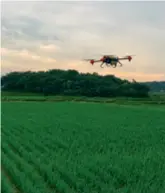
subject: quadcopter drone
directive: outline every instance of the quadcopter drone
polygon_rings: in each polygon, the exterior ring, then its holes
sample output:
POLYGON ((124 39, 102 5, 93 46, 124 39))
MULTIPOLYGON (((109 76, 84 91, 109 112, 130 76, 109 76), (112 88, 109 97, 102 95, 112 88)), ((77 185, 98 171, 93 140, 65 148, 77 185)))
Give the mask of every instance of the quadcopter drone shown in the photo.
POLYGON ((108 67, 113 66, 111 67, 116 68, 118 63, 121 65, 119 66, 122 66, 122 62, 121 64, 120 60, 128 60, 130 62, 132 60, 132 56, 134 55, 123 56, 125 57, 120 57, 113 55, 103 55, 103 56, 102 58, 98 60, 92 59, 85 59, 85 61, 89 61, 93 66, 94 64, 94 63, 98 62, 102 62, 100 66, 102 69, 104 64, 108 67))

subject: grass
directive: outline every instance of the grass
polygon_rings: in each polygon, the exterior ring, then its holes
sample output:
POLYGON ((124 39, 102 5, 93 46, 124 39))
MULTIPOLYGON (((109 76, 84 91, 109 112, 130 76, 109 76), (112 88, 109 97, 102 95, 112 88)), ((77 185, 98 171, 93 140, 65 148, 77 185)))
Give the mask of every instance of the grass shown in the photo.
POLYGON ((16 91, 18 92, 14 91, 2 91, 1 94, 2 97, 9 96, 42 96, 42 95, 38 93, 26 92, 22 92, 16 91))
POLYGON ((1 129, 2 133, 2 183, 6 189, 6 193, 12 192, 27 193, 127 193, 163 193, 165 189, 165 164, 164 160, 165 156, 165 118, 164 120, 165 109, 158 106, 127 106, 112 104, 80 103, 70 102, 53 103, 51 102, 28 102, 24 101, 19 103, 13 102, 2 102, 2 125, 1 129))
POLYGON ((88 102, 107 103, 124 104, 128 104, 141 105, 146 104, 161 105, 165 105, 165 95, 151 94, 150 97, 146 98, 139 98, 121 97, 113 98, 95 97, 76 96, 53 96, 45 96, 40 94, 34 93, 13 92, 12 92, 2 91, 1 96, 1 101, 38 101, 42 102, 49 101, 55 102, 64 101, 69 101, 88 102))

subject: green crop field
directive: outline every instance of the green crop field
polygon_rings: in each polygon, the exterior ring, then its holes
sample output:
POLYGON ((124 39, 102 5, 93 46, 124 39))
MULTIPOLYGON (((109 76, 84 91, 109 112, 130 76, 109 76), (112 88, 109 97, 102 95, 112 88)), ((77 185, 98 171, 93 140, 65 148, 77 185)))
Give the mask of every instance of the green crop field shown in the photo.
POLYGON ((2 158, 2 192, 5 193, 164 193, 165 189, 165 108, 157 106, 137 106, 108 104, 63 102, 2 102, 1 134, 2 138, 1 152, 2 158))

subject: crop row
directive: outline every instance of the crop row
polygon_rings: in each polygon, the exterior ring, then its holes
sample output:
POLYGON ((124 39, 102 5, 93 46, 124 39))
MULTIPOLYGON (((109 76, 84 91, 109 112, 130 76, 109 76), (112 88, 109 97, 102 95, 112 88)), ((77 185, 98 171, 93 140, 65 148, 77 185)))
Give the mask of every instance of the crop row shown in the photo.
POLYGON ((2 155, 3 179, 2 183, 8 193, 15 191, 19 193, 41 192, 62 193, 104 193, 143 192, 148 193, 161 192, 165 186, 164 179, 165 172, 164 157, 164 150, 165 146, 164 137, 164 128, 165 122, 162 109, 157 110, 133 107, 120 107, 103 105, 87 104, 74 104, 63 103, 59 104, 39 103, 21 103, 16 105, 12 103, 4 105, 2 113, 2 155))
MULTIPOLYGON (((93 173, 86 169, 81 167, 79 169, 79 173, 77 173, 77 176, 73 176, 73 175, 70 171, 70 174, 67 167, 66 169, 65 163, 62 168, 62 162, 63 164, 65 160, 60 160, 60 164, 58 161, 55 165, 54 162, 55 157, 50 157, 50 153, 47 152, 51 152, 52 152, 50 148, 49 151, 45 151, 44 154, 44 161, 42 158, 42 164, 40 161, 39 163, 39 158, 35 157, 36 154, 38 157, 41 152, 38 152, 42 149, 37 149, 36 146, 32 146, 31 143, 26 143, 26 146, 21 143, 19 138, 14 136, 10 136, 9 139, 8 143, 10 143, 10 141, 14 141, 15 142, 11 144, 13 145, 8 148, 13 149, 15 149, 13 150, 19 152, 17 153, 22 157, 23 163, 26 159, 26 161, 35 166, 35 167, 44 178, 45 181, 47 181, 52 188, 54 183, 57 186, 58 182, 60 187, 56 187, 59 191, 66 190, 63 192, 68 192, 69 188, 74 188, 76 191, 81 190, 81 192, 84 192, 86 188, 87 193, 89 190, 90 192, 90 188, 98 190, 100 190, 101 186, 100 181, 101 183, 101 181, 100 177, 93 174, 93 173), (49 161, 49 166, 48 163, 43 163, 47 157, 49 161), (88 184, 88 190, 85 186, 85 184, 88 184), (64 180, 62 185, 62 181, 60 184, 60 180, 64 180), (27 153, 28 151, 32 153, 27 153)), ((76 163, 69 163, 70 167, 74 165, 76 163)), ((12 154, 14 156, 16 152, 12 154)), ((106 187, 104 183, 104 189, 106 187)), ((18 155, 16 156, 18 159, 18 155)))

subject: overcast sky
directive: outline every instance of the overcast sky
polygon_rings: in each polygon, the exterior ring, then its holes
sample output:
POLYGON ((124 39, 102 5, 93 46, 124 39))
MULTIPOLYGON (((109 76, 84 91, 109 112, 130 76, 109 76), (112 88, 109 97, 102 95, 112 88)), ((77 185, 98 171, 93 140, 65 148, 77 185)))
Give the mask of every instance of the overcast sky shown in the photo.
POLYGON ((108 1, 102 2, 94 1, 88 2, 84 1, 74 2, 55 2, 57 1, 39 2, 29 1, 23 2, 2 2, 2 14, 1 47, 2 65, 1 69, 3 74, 11 71, 40 70, 44 70, 56 68, 65 69, 75 69, 82 72, 96 72, 100 74, 113 74, 118 77, 131 80, 134 79, 138 81, 165 80, 165 2, 121 2, 114 2, 108 1), (123 68, 119 67, 115 69, 111 68, 106 68, 101 69, 97 63, 95 66, 81 60, 85 58, 99 58, 104 54, 113 54, 122 56, 128 53, 136 55, 131 62, 125 61, 123 68))

